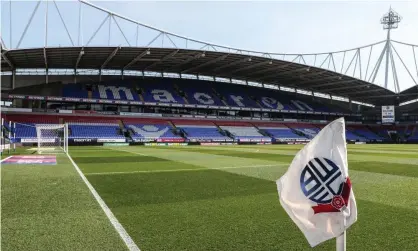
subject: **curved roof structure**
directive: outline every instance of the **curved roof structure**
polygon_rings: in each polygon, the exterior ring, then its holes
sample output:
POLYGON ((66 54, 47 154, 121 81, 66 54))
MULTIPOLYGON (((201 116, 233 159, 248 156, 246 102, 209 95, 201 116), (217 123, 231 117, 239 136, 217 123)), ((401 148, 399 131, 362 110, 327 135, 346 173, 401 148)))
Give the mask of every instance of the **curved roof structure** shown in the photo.
MULTIPOLYGON (((270 53, 244 50, 227 47, 188 38, 152 27, 107 10, 85 1, 79 0, 79 8, 73 15, 78 15, 78 42, 68 28, 75 22, 65 22, 65 17, 59 7, 59 3, 53 1, 37 2, 21 35, 16 45, 12 46, 13 39, 4 39, 5 34, 1 35, 2 54, 2 71, 13 71, 17 69, 33 69, 37 68, 54 69, 72 69, 76 75, 75 69, 86 69, 157 72, 161 73, 190 74, 241 80, 263 84, 276 85, 345 97, 353 100, 376 105, 396 104, 417 98, 418 68, 416 68, 418 55, 418 46, 411 44, 388 40, 352 49, 325 53, 298 54, 270 53), (104 18, 92 34, 82 34, 81 23, 85 18, 87 8, 100 12, 104 18), (29 49, 21 48, 26 36, 28 29, 38 29, 37 32, 45 33, 44 45, 29 49), (59 33, 68 35, 68 45, 52 48, 51 35, 59 33), (391 81, 386 74, 385 87, 381 86, 378 80, 384 69, 384 58, 392 63, 391 81), (37 12, 41 12, 44 4, 45 27, 32 27, 31 22, 37 12), (98 35, 108 23, 108 40, 98 46, 92 45, 98 35), (123 24, 136 26, 136 41, 132 40, 132 34, 125 34, 128 29, 123 24), (138 32, 144 35, 144 30, 150 33, 150 41, 138 42, 138 32), (60 31, 53 32, 47 22, 63 23, 60 31), (399 83, 407 80, 411 83, 408 90, 401 91, 399 83), (54 20, 49 17, 54 8, 47 5, 54 5, 60 19, 54 20), (110 42, 115 33, 111 27, 118 33, 118 44, 114 46, 110 42), (411 60, 403 60, 402 51, 406 51, 411 60), (387 83, 393 81, 394 88, 390 91, 387 83), (400 66, 394 66, 394 61, 399 61, 400 66), (10 41, 9 48, 3 41, 10 41), (83 42, 83 37, 88 38, 83 42), (399 47, 404 46, 405 50, 399 47)), ((386 62, 386 72, 389 68, 386 62)))
POLYGON ((382 98, 386 98, 384 103, 388 105, 388 98, 395 98, 395 93, 382 87, 354 78, 326 70, 297 63, 274 59, 230 53, 181 49, 155 48, 121 47, 68 47, 64 48, 45 48, 10 50, 2 54, 2 69, 15 68, 34 68, 75 69, 79 68, 86 69, 104 69, 145 71, 202 75, 236 79, 267 84, 296 88, 346 97, 359 101, 368 103, 379 104, 382 98))

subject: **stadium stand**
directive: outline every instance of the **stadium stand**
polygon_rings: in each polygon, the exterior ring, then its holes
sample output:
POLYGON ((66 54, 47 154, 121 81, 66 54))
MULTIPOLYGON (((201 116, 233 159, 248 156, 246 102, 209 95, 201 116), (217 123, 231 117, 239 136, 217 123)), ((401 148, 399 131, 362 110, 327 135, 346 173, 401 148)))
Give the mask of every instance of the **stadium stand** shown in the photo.
POLYGON ((126 139, 121 132, 118 124, 102 123, 69 123, 69 129, 70 133, 69 137, 70 139, 81 138, 85 138, 106 139, 126 139))
POLYGON ((226 134, 231 137, 241 142, 271 142, 271 137, 261 134, 259 130, 251 124, 250 123, 242 122, 217 122, 216 124, 218 125, 221 130, 225 131, 226 134))
POLYGON ((34 138, 38 137, 37 136, 35 124, 29 123, 30 124, 25 124, 17 123, 16 126, 15 130, 16 136, 17 139, 34 138))
POLYGON ((413 128, 410 132, 410 136, 408 137, 408 141, 413 142, 418 142, 418 126, 413 126, 413 128))
POLYGON ((188 139, 192 141, 198 141, 196 142, 207 141, 229 141, 233 140, 231 138, 221 134, 219 130, 216 126, 212 125, 213 126, 207 125, 181 125, 177 127, 183 130, 187 138, 188 139))
POLYGON ((162 120, 137 120, 133 119, 129 120, 124 120, 125 127, 130 133, 131 138, 135 141, 141 142, 144 141, 150 141, 154 140, 161 141, 173 141, 180 142, 185 140, 181 136, 174 133, 174 128, 167 123, 169 122, 162 120))
POLYGON ((383 141, 385 138, 382 137, 373 132, 365 126, 349 126, 348 129, 356 135, 357 135, 361 136, 365 138, 369 141, 383 141))
POLYGON ((294 123, 285 125, 293 129, 297 132, 305 136, 306 138, 311 139, 317 135, 321 129, 311 124, 299 124, 294 123))
POLYGON ((366 138, 356 134, 348 129, 346 129, 346 140, 351 141, 359 141, 364 142, 368 140, 366 138))
MULTIPOLYGON (((181 81, 162 79, 164 80, 157 80, 139 81, 134 84, 128 81, 124 81, 95 84, 90 84, 92 91, 91 97, 97 99, 136 101, 143 101, 149 103, 191 104, 196 105, 230 106, 231 107, 272 109, 312 112, 343 112, 343 109, 336 108, 332 109, 318 102, 311 100, 307 100, 301 96, 297 96, 277 90, 268 90, 256 87, 217 83, 206 81, 191 80, 181 81)), ((85 98, 89 97, 87 89, 83 84, 70 84, 64 86, 62 92, 64 97, 68 97, 85 98)))
POLYGON ((266 135, 270 136, 275 141, 289 142, 290 141, 307 141, 308 139, 304 136, 300 134, 283 124, 283 123, 272 122, 270 123, 254 123, 254 125, 258 127, 258 129, 266 135))

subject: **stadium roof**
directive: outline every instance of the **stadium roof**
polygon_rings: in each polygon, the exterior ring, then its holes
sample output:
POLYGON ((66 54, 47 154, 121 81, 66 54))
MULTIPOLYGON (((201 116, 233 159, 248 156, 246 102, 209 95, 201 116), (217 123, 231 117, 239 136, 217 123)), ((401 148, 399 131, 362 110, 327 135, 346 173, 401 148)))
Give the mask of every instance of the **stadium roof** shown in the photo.
POLYGON ((417 88, 414 87, 397 94, 389 90, 362 80, 327 70, 302 64, 256 56, 231 53, 184 49, 166 48, 113 47, 112 47, 62 47, 58 48, 45 48, 2 50, 2 71, 21 68, 28 69, 44 68, 55 69, 110 69, 189 74, 211 76, 255 82, 289 87, 345 97, 358 101, 378 105, 394 104, 412 99, 417 95, 417 88))

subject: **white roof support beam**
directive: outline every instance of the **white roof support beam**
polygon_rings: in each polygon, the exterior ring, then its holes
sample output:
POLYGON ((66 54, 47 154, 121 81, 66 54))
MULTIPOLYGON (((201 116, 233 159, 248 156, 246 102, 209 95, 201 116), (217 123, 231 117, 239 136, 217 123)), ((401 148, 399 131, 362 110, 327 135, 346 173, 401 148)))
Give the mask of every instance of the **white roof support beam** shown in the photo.
POLYGON ((49 77, 48 64, 48 63, 46 51, 46 48, 45 47, 43 49, 44 61, 46 72, 45 77, 45 81, 48 85, 49 81, 49 77))
POLYGON ((181 72, 183 74, 185 74, 191 71, 193 71, 202 67, 215 63, 219 61, 221 61, 225 59, 230 55, 228 54, 226 54, 221 56, 204 63, 201 64, 191 68, 186 69, 181 72))
POLYGON ((222 69, 234 66, 243 62, 247 61, 251 61, 252 59, 251 57, 247 57, 245 58, 234 62, 228 63, 230 64, 223 65, 213 69, 212 72, 217 72, 222 69))
POLYGON ((100 70, 101 68, 101 70, 105 68, 106 66, 110 61, 117 53, 119 51, 120 47, 116 47, 114 51, 112 52, 101 66, 100 70))
POLYGON ((13 70, 15 69, 14 65, 13 65, 6 55, 7 53, 7 51, 3 51, 5 52, 2 52, 2 56, 4 60, 12 69, 13 70))
POLYGON ((174 51, 167 55, 163 57, 160 61, 152 63, 153 64, 146 66, 148 67, 145 67, 144 71, 156 65, 161 62, 165 61, 167 59, 176 55, 180 50, 178 49, 174 51))
POLYGON ((194 60, 198 59, 202 57, 204 57, 205 53, 200 52, 196 54, 192 56, 191 56, 183 62, 167 69, 165 70, 169 72, 171 71, 169 70, 176 69, 174 68, 180 69, 182 66, 187 64, 194 60))
POLYGON ((345 93, 343 94, 346 95, 357 94, 370 93, 382 91, 387 90, 385 89, 371 89, 373 90, 358 91, 351 92, 345 93))
POLYGON ((265 72, 269 72, 273 70, 277 70, 285 68, 293 64, 294 64, 294 62, 290 62, 285 64, 272 68, 274 69, 270 68, 268 68, 261 70, 252 72, 250 73, 252 74, 248 75, 249 76, 260 74, 265 72))
MULTIPOLYGON (((257 80, 262 80, 267 79, 273 77, 275 77, 280 74, 283 74, 283 72, 275 72, 275 73, 263 76, 257 80)), ((295 72, 306 71, 308 71, 306 70, 310 68, 308 67, 304 67, 302 68, 296 69, 289 71, 286 72, 288 73, 295 72)), ((280 70, 278 69, 277 69, 275 70, 280 70)), ((282 68, 284 68, 283 66, 282 68)))
POLYGON ((151 54, 150 49, 146 49, 148 50, 144 51, 138 55, 131 61, 126 65, 124 66, 122 70, 124 71, 137 62, 142 58, 145 56, 151 54))
POLYGON ((322 84, 316 85, 312 85, 313 88, 322 87, 328 86, 341 84, 345 83, 349 83, 357 81, 353 79, 351 80, 338 81, 334 82, 329 82, 322 84))
POLYGON ((84 47, 82 47, 79 53, 74 69, 75 69, 75 75, 78 68, 79 62, 80 64, 81 59, 85 52, 84 51, 84 47))
MULTIPOLYGON (((326 77, 321 79, 321 81, 332 79, 339 79, 343 77, 341 76, 337 76, 333 75, 335 76, 326 77)), ((313 79, 315 80, 309 80, 300 82, 300 84, 306 84, 316 82, 318 82, 318 79, 313 79)), ((311 76, 313 75, 307 75, 307 77, 311 76)))
POLYGON ((44 62, 46 70, 48 70, 48 64, 46 52, 46 48, 44 46, 43 50, 44 62))
POLYGON ((370 84, 363 84, 361 85, 349 86, 345 86, 337 88, 333 88, 325 90, 328 92, 331 91, 337 91, 349 89, 362 87, 366 87, 372 85, 370 84))
POLYGON ((270 60, 266 60, 268 61, 265 61, 253 64, 236 70, 229 73, 235 73, 247 70, 261 66, 269 64, 272 64, 272 61, 270 60))

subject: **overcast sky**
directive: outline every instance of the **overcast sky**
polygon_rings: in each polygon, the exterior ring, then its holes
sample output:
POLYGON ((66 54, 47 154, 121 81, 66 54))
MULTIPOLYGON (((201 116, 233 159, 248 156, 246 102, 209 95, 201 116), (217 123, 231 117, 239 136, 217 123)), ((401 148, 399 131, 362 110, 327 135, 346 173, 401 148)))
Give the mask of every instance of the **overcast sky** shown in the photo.
MULTIPOLYGON (((403 17, 398 29, 392 32, 392 39, 418 45, 418 1, 286 1, 228 1, 148 1, 93 1, 94 4, 146 24, 187 37, 227 46, 258 51, 285 53, 308 53, 338 51, 357 47, 377 42, 386 39, 386 32, 381 28, 380 19, 388 10, 390 6, 403 17)), ((36 4, 34 1, 12 1, 12 47, 16 47, 26 24, 36 4)), ((19 47, 22 48, 43 46, 46 4, 42 2, 27 33, 19 47)), ((69 46, 70 42, 53 3, 50 1, 48 16, 48 46, 69 46)), ((78 3, 74 1, 56 1, 74 43, 78 42, 78 3)), ((83 31, 80 39, 85 45, 106 15, 90 7, 84 7, 83 12, 83 31)), ((108 33, 108 24, 106 23, 89 45, 115 45, 126 44, 115 23, 111 24, 112 35, 109 42, 108 33)), ((2 0, 1 22, 2 37, 6 45, 10 47, 10 2, 2 0)), ((417 73, 414 66, 412 47, 406 49, 398 48, 401 57, 409 57, 405 61, 416 81, 418 81, 417 73)), ((123 21, 118 21, 131 44, 135 44, 136 28, 123 21)), ((139 45, 146 45, 156 34, 141 28, 139 32, 139 45)), ((407 88, 414 84, 406 72, 399 71, 402 87, 407 88)), ((173 41, 181 48, 183 41, 173 41)))

